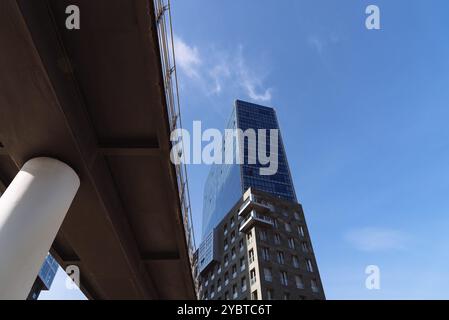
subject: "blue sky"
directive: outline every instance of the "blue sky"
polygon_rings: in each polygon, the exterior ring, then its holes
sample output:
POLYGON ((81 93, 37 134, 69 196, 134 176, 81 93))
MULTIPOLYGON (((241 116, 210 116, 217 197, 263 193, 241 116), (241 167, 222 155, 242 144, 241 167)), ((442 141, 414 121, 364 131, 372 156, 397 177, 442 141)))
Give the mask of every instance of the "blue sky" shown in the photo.
MULTIPOLYGON (((446 16, 449 11, 449 2, 442 0, 423 1, 399 0, 394 1, 254 0, 239 1, 171 0, 178 66, 183 123, 188 130, 194 120, 201 120, 204 128, 223 128, 230 114, 233 101, 237 98, 276 107, 299 202, 303 204, 326 294, 328 299, 412 299, 449 298, 449 249, 449 164, 449 21, 446 16), (379 5, 381 15, 381 30, 366 30, 365 25, 365 8, 371 4, 379 5), (374 264, 379 266, 381 274, 381 290, 365 289, 365 266, 374 264)), ((189 165, 189 180, 196 233, 200 235, 203 187, 209 168, 202 165, 189 165)), ((45 297, 65 298, 61 290, 53 289, 45 297)))

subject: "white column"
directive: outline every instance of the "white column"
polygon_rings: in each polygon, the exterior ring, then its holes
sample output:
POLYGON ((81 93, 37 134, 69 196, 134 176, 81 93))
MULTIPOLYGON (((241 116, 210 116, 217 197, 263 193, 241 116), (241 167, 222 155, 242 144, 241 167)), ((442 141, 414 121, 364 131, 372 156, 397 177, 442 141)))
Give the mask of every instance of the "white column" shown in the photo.
POLYGON ((52 243, 76 194, 80 184, 77 174, 66 164, 52 158, 37 158, 28 160, 0 198, 0 299, 26 299, 52 243))

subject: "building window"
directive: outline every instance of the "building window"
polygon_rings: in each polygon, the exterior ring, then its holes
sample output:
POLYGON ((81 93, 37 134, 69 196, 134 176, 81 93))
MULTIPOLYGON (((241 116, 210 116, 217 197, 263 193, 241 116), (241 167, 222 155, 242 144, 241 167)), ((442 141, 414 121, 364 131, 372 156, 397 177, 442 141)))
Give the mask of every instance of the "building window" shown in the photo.
POLYGON ((231 242, 232 244, 235 240, 235 232, 234 230, 231 234, 231 242))
POLYGON ((319 289, 317 283, 315 279, 312 279, 311 282, 311 288, 314 293, 318 293, 319 291, 319 289))
POLYGON ((228 266, 229 260, 227 253, 224 257, 224 265, 226 268, 227 264, 228 266))
POLYGON ((217 282, 217 292, 220 292, 222 288, 221 285, 221 279, 218 279, 217 282))
POLYGON ((228 248, 228 242, 226 238, 224 240, 224 250, 225 252, 228 248))
POLYGON ((267 300, 273 300, 274 298, 274 291, 271 289, 267 289, 266 294, 267 292, 267 300))
POLYGON ((228 285, 229 281, 229 275, 227 271, 224 275, 224 282, 225 286, 228 285))
POLYGON ((291 227, 290 223, 286 222, 285 225, 285 229, 287 232, 291 232, 291 227))
POLYGON ((249 245, 252 241, 252 232, 251 232, 247 234, 247 241, 249 245))
POLYGON ((282 251, 278 251, 277 254, 277 260, 279 264, 284 264, 285 261, 284 254, 282 251))
POLYGON ((217 274, 220 274, 222 270, 222 269, 221 265, 219 265, 217 270, 217 274))
POLYGON ((303 278, 301 276, 295 275, 295 280, 296 288, 300 289, 304 289, 304 285, 303 278))
POLYGON ((240 270, 243 271, 245 270, 246 266, 244 257, 243 257, 241 258, 240 259, 240 270))
POLYGON ((274 240, 275 244, 279 244, 278 245, 281 243, 281 239, 279 234, 276 233, 274 236, 274 240))
POLYGON ((235 225, 235 221, 234 217, 231 217, 230 222, 231 227, 233 227, 235 225))
POLYGON ((300 267, 300 263, 298 257, 296 256, 292 256, 292 263, 294 268, 298 268, 300 267))
POLYGON ((281 271, 280 274, 280 276, 281 284, 285 286, 288 286, 288 277, 286 272, 285 271, 281 271))
POLYGON ((302 242, 302 251, 306 253, 309 252, 309 247, 307 242, 302 242))
POLYGON ((229 291, 225 292, 224 296, 224 300, 229 300, 229 292, 227 292, 229 291))
POLYGON ((313 272, 313 267, 312 263, 310 259, 307 259, 306 262, 306 268, 308 272, 313 272))
POLYGON ((251 300, 258 300, 258 297, 257 290, 256 290, 252 292, 251 295, 251 300))
POLYGON ((294 217, 296 220, 300 220, 300 216, 298 212, 295 211, 294 213, 294 217))
POLYGON ((244 247, 244 245, 243 240, 240 240, 239 243, 239 250, 242 251, 243 251, 244 247))
POLYGON ((283 300, 290 300, 290 294, 288 292, 284 292, 283 296, 283 300))
POLYGON ((210 298, 212 299, 213 298, 215 294, 214 290, 214 286, 212 285, 210 289, 211 293, 210 291, 210 298))
POLYGON ((272 282, 272 274, 271 269, 267 268, 264 268, 264 277, 265 281, 270 282, 272 282))
POLYGON ((227 225, 226 223, 223 228, 224 228, 224 235, 227 235, 228 232, 227 225))
POLYGON ((255 269, 252 269, 250 272, 250 284, 253 285, 256 281, 256 273, 255 269))
POLYGON ((267 235, 267 231, 265 230, 260 230, 259 235, 261 240, 263 241, 267 241, 268 237, 267 235))
POLYGON ((234 246, 231 250, 231 258, 234 259, 236 258, 236 251, 234 246))
POLYGON ((300 237, 304 237, 304 235, 305 235, 303 226, 298 226, 297 229, 298 229, 298 233, 300 237))
POLYGON ((275 217, 273 220, 273 224, 275 228, 278 228, 278 221, 275 217))
POLYGON ((235 283, 232 288, 233 298, 233 299, 237 299, 238 293, 237 289, 237 285, 235 283))
POLYGON ((254 263, 255 258, 254 254, 254 250, 252 248, 249 252, 249 263, 250 265, 253 261, 254 263))
POLYGON ((244 292, 245 292, 247 288, 246 281, 246 277, 242 277, 241 282, 241 291, 244 292))
POLYGON ((294 249, 295 249, 295 242, 293 238, 289 238, 288 240, 288 244, 289 248, 294 249))
POLYGON ((265 247, 263 247, 262 250, 262 256, 263 260, 268 261, 270 260, 270 256, 269 249, 265 247))
POLYGON ((237 275, 237 268, 235 264, 232 266, 232 275, 234 279, 237 275))

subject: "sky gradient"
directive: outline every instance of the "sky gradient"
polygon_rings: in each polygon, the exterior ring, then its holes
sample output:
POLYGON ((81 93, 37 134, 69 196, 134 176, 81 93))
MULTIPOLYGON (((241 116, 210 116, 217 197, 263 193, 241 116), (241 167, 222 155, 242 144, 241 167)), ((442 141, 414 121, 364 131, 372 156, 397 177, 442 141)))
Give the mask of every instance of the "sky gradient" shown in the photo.
MULTIPOLYGON (((247 0, 241 1, 171 0, 183 121, 184 127, 191 130, 193 120, 201 120, 203 127, 223 129, 230 115, 233 102, 237 98, 271 106, 276 108, 298 199, 303 205, 327 299, 448 299, 449 241, 449 54, 449 2, 444 0, 348 1, 247 0), (379 5, 381 15, 381 30, 366 30, 365 25, 365 8, 371 4, 379 5), (378 265, 381 273, 381 290, 365 289, 365 268, 369 265, 378 265)), ((188 170, 197 243, 200 239, 203 188, 209 167, 204 165, 189 165, 188 170)), ((53 289, 42 298, 65 298, 61 290, 53 289)))

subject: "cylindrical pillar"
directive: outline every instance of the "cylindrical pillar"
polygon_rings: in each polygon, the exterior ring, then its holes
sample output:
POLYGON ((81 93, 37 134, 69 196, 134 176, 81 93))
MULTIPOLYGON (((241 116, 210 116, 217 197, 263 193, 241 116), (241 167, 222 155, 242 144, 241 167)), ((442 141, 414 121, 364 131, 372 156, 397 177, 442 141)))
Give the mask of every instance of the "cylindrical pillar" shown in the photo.
POLYGON ((58 160, 43 157, 29 160, 22 168, 0 198, 0 299, 26 299, 54 239, 75 196, 80 184, 79 178, 72 168, 58 160))

